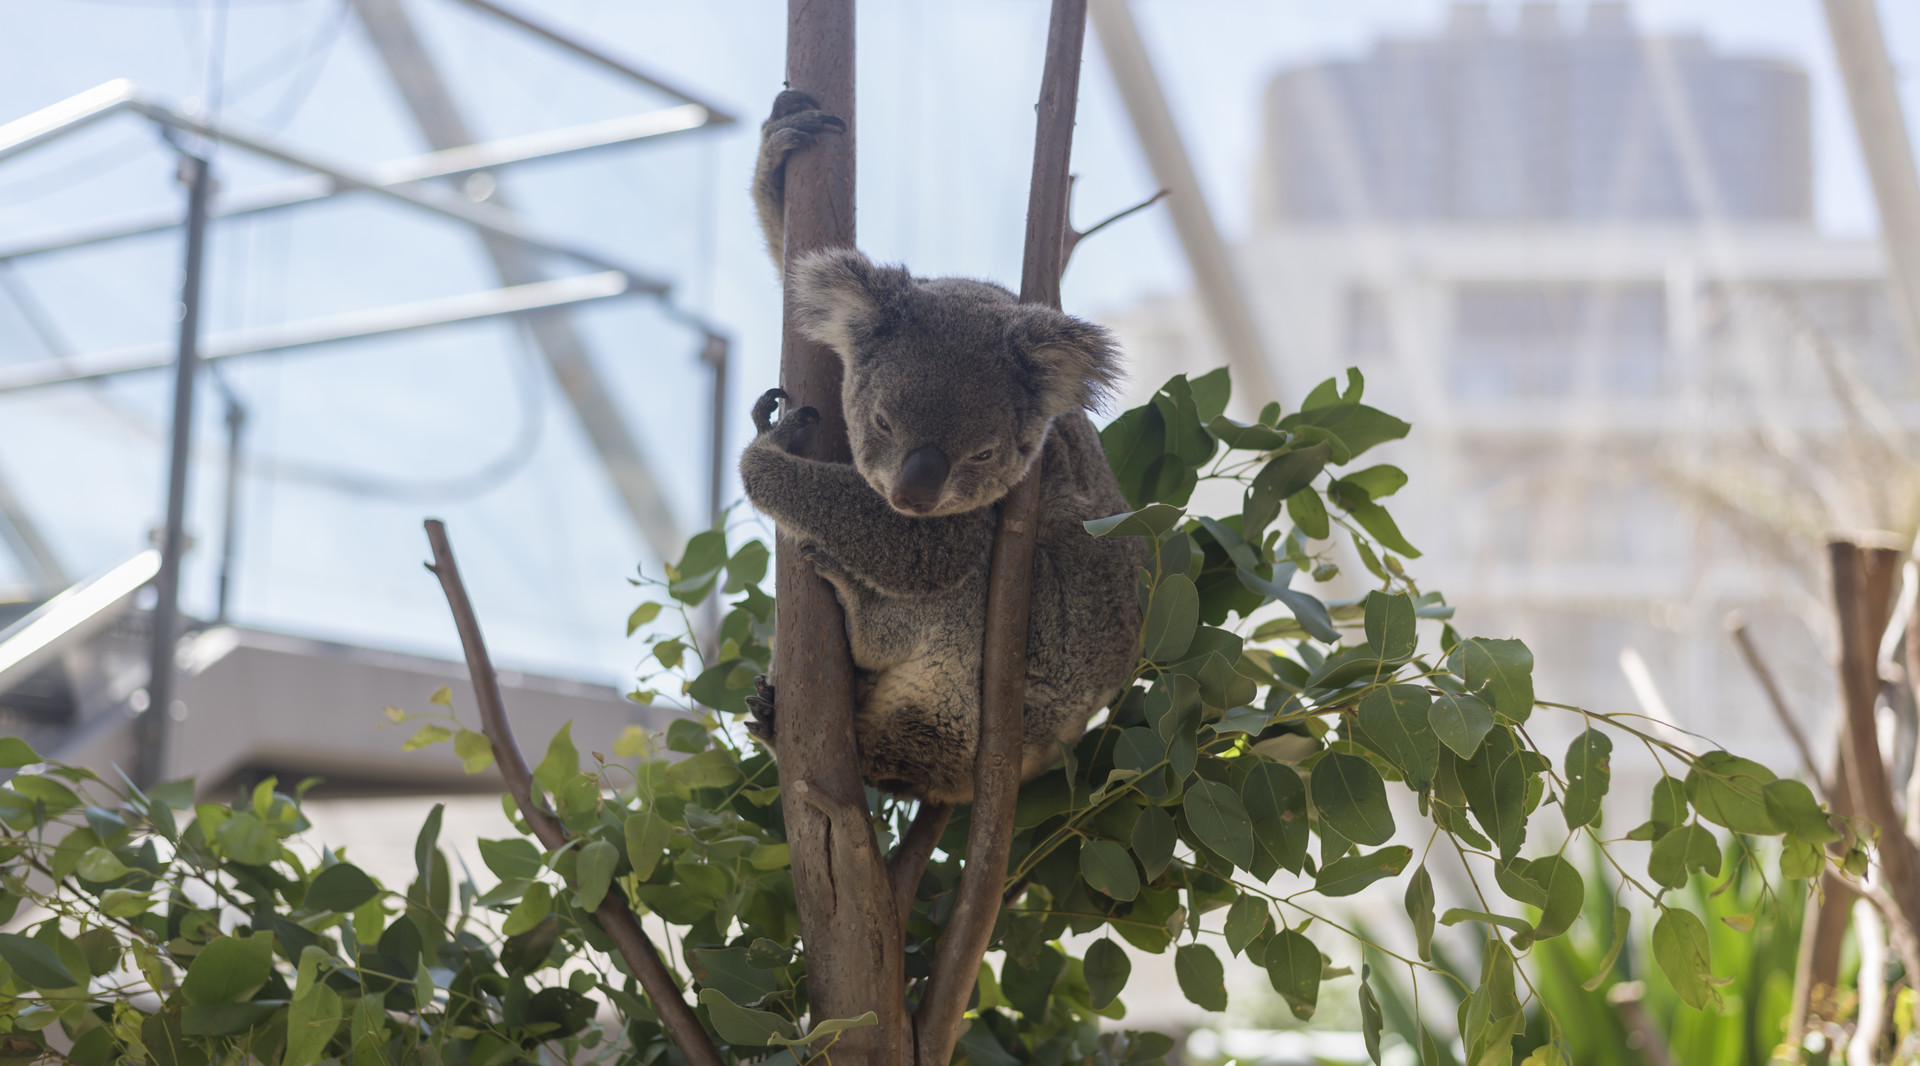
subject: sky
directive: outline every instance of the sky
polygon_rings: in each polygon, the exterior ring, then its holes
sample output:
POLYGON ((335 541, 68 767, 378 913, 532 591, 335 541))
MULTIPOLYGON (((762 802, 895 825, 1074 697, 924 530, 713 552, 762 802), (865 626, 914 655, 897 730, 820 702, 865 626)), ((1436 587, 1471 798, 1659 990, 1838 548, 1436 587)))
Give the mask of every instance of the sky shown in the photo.
MULTIPOLYGON (((248 624, 413 651, 452 655, 458 646, 424 559, 423 516, 445 517, 499 661, 621 685, 643 652, 623 636, 636 566, 660 576, 551 379, 508 324, 497 322, 230 362, 200 393, 184 601, 190 613, 211 614, 221 515, 225 387, 248 411, 233 617, 248 624)), ((776 381, 779 295, 746 192, 761 116, 783 79, 784 5, 765 0, 676 3, 630 0, 516 0, 526 10, 743 118, 734 126, 501 173, 501 189, 539 227, 672 282, 677 303, 721 324, 735 341, 729 453, 746 443, 750 400, 776 381)), ((917 272, 1017 281, 1045 0, 868 0, 858 14, 859 243, 873 257, 905 262, 917 272)), ((0 124, 120 76, 166 99, 264 129, 314 156, 363 166, 426 149, 343 0, 0 0, 0 124)), ((1382 35, 1433 32, 1446 18, 1442 0, 1135 0, 1140 26, 1220 226, 1231 241, 1248 227, 1265 81, 1285 66, 1359 54, 1382 35)), ((392 205, 356 196, 214 229, 206 318, 212 332, 489 288, 495 281, 470 232, 392 205)), ((140 549, 160 519, 168 387, 163 373, 0 396, 0 475, 30 510, 71 574, 96 573, 140 549)), ((168 339, 179 276, 177 235, 0 266, 0 365, 168 339), (25 289, 52 324, 51 342, 8 293, 25 289)), ((478 137, 491 139, 608 118, 675 102, 527 38, 453 0, 405 0, 478 137)), ((583 308, 576 319, 687 530, 704 522, 707 390, 697 338, 642 299, 583 308)), ((1875 212, 1815 0, 1646 0, 1633 8, 1642 29, 1702 34, 1716 49, 1798 61, 1813 78, 1817 224, 1835 235, 1871 235, 1875 212)), ((169 155, 148 127, 124 117, 0 167, 0 244, 84 220, 180 201, 169 155)), ((1064 287, 1067 310, 1096 317, 1187 286, 1187 273, 1165 212, 1149 211, 1115 226, 1078 251, 1064 287)), ((1076 217, 1084 226, 1154 190, 1091 32, 1075 141, 1076 217)), ((1920 70, 1920 5, 1880 5, 1897 69, 1920 70)), ((214 163, 226 188, 242 189, 290 173, 223 148, 214 163)), ((1909 117, 1920 112, 1920 79, 1901 82, 1909 117)), ((0 555, 0 590, 22 579, 0 555)))

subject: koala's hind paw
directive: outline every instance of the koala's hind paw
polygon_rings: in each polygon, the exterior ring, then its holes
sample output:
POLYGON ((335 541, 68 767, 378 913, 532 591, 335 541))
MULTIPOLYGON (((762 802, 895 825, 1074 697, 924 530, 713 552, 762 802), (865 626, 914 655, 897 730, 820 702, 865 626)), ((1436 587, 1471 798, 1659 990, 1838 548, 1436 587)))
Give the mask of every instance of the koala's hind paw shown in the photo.
POLYGON ((773 427, 772 418, 781 401, 788 399, 788 394, 782 389, 776 387, 768 390, 757 399, 752 409, 752 418, 757 431, 763 434, 771 431, 773 427))
POLYGON ((755 675, 754 682, 756 695, 748 696, 745 701, 750 711, 750 717, 746 724, 749 733, 770 747, 775 744, 775 688, 766 675, 755 675))
POLYGON ((763 145, 778 153, 785 154, 806 146, 819 134, 826 131, 844 132, 847 127, 844 119, 821 110, 819 101, 810 94, 797 90, 785 90, 776 97, 770 116, 763 126, 763 145))

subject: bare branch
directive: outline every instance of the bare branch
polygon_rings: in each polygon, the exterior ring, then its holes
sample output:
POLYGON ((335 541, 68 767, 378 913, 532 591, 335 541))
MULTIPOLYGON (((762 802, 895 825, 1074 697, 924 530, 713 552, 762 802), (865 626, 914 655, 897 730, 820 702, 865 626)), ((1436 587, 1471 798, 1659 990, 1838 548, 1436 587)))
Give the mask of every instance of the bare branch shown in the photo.
POLYGON ((903 931, 910 918, 919 883, 954 809, 952 804, 937 804, 922 800, 907 832, 889 860, 888 866, 894 889, 895 902, 903 931))
MULTIPOLYGON (((915 1019, 918 1066, 947 1066, 963 1024, 966 1006, 1001 906, 1021 771, 1021 716, 1024 705, 1032 563, 1037 527, 1040 463, 1004 499, 990 570, 983 666, 981 725, 967 855, 954 910, 938 948, 931 973, 915 1019)), ((1088 0, 1053 0, 1039 102, 1021 290, 1021 301, 1060 307, 1060 276, 1068 230, 1069 167, 1088 0)))
MULTIPOLYGON (((532 776, 514 737, 480 627, 459 573, 443 522, 430 518, 424 523, 435 561, 429 567, 441 583, 462 643, 483 726, 498 767, 521 812, 546 850, 556 850, 569 842, 568 834, 553 815, 532 802, 532 776)), ((619 891, 610 891, 594 914, 597 921, 614 942, 620 956, 659 1015, 664 1030, 692 1066, 723 1066, 714 1044, 680 994, 674 980, 619 891)))
POLYGON ((1751 636, 1744 618, 1738 611, 1729 614, 1727 621, 1728 627, 1746 662, 1767 697, 1769 704, 1801 755, 1808 782, 1816 792, 1825 798, 1825 783, 1821 776, 1807 738, 1789 709, 1774 677, 1762 658, 1751 636))
POLYGON ((1062 272, 1080 242, 1096 234, 1103 229, 1123 219, 1147 208, 1169 195, 1169 190, 1162 188, 1148 198, 1109 216, 1085 231, 1078 231, 1069 227, 1062 256, 1062 272))

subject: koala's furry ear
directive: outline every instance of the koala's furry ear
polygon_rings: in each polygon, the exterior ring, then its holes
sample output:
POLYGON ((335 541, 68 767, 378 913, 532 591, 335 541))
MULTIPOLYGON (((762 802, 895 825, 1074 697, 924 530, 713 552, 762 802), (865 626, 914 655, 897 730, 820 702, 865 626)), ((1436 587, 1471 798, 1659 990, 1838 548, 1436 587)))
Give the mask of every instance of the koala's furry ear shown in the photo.
POLYGON ((879 266, 855 249, 829 249, 808 254, 795 264, 790 280, 798 313, 798 329, 808 338, 831 347, 845 361, 852 361, 860 337, 873 331, 885 315, 895 296, 913 285, 911 273, 899 267, 879 266))
POLYGON ((1119 349, 1110 332, 1101 326, 1040 306, 1022 305, 1009 330, 1009 339, 1025 365, 1030 387, 1049 416, 1090 408, 1112 395, 1121 378, 1119 349))

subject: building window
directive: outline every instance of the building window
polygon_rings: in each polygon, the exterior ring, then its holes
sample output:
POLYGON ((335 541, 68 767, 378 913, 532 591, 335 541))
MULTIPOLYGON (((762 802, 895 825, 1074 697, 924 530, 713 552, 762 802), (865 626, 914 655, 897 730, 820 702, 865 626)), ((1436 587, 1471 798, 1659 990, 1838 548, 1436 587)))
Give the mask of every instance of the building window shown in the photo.
POLYGON ((1466 397, 1559 396, 1591 391, 1623 395, 1650 395, 1664 388, 1668 371, 1666 307, 1661 287, 1651 284, 1536 284, 1496 283, 1463 285, 1455 290, 1452 343, 1452 377, 1455 393, 1466 397))
POLYGON ((1344 352, 1348 360, 1361 365, 1385 360, 1391 354, 1392 348, 1386 294, 1382 289, 1370 286, 1355 286, 1348 289, 1345 296, 1343 335, 1344 352))

